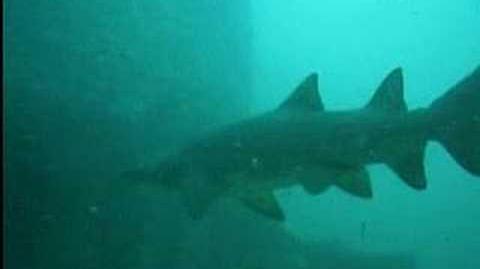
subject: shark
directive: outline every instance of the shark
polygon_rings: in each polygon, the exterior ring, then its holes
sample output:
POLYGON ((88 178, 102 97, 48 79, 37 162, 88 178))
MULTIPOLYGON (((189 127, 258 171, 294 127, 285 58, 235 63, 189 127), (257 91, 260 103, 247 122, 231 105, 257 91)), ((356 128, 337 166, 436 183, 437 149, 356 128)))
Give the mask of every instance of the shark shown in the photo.
POLYGON ((195 219, 202 218, 213 203, 221 197, 233 197, 253 211, 276 221, 285 221, 285 214, 275 195, 275 190, 300 185, 309 195, 319 195, 334 186, 349 194, 362 199, 373 199, 372 185, 367 166, 373 164, 386 164, 408 186, 419 191, 428 188, 424 163, 426 145, 430 140, 442 144, 456 162, 472 175, 480 176, 480 65, 472 72, 459 81, 428 106, 409 110, 404 98, 404 83, 402 67, 397 67, 387 74, 365 106, 357 109, 333 111, 326 110, 318 89, 318 73, 310 73, 277 108, 257 116, 231 124, 216 130, 164 158, 151 169, 134 170, 124 173, 126 177, 140 178, 177 192, 191 217, 195 219))

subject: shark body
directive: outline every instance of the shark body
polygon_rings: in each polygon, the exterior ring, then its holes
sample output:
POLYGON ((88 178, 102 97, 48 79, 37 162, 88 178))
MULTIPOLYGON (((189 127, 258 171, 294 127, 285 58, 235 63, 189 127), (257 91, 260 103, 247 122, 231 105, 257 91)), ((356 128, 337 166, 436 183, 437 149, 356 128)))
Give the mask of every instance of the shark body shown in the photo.
POLYGON ((308 194, 317 195, 334 185, 350 194, 363 198, 372 198, 373 193, 369 175, 366 166, 370 164, 383 163, 390 167, 408 186, 418 190, 426 189, 427 183, 423 162, 426 144, 430 140, 437 141, 444 145, 459 164, 472 174, 480 176, 480 68, 458 83, 428 107, 409 111, 403 97, 403 77, 401 68, 397 68, 388 75, 378 88, 370 102, 364 108, 346 111, 326 111, 318 91, 318 76, 314 73, 308 76, 278 108, 263 115, 234 124, 212 133, 162 161, 153 171, 146 173, 148 179, 180 192, 190 215, 195 218, 201 217, 215 200, 223 195, 237 198, 254 211, 276 220, 283 220, 285 215, 275 198, 274 190, 300 184, 308 194))

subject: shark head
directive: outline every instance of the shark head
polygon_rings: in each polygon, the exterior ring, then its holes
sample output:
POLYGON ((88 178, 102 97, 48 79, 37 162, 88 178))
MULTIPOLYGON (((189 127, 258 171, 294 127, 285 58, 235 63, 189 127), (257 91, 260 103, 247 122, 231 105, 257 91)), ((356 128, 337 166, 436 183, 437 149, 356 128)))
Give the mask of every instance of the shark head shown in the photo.
POLYGON ((225 186, 221 181, 217 180, 215 174, 210 173, 197 163, 186 156, 180 154, 166 159, 157 166, 152 178, 164 188, 177 192, 186 209, 187 213, 194 219, 201 219, 214 200, 223 192, 225 186))
POLYGON ((153 173, 153 178, 163 187, 173 190, 180 190, 184 184, 185 178, 188 177, 189 166, 188 163, 175 156, 166 159, 161 162, 157 167, 153 173))

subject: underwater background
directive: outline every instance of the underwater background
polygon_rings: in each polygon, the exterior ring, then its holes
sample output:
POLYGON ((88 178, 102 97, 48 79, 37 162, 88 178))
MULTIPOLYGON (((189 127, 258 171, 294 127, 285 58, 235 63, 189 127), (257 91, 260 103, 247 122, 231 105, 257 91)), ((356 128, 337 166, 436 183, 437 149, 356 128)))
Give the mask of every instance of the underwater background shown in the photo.
POLYGON ((468 174, 437 143, 429 143, 425 160, 429 188, 422 192, 411 190, 384 165, 370 166, 375 196, 373 200, 360 200, 335 189, 315 197, 307 195, 299 186, 276 193, 286 214, 286 222, 278 223, 257 215, 236 204, 219 201, 203 220, 191 220, 174 194, 160 188, 145 188, 121 179, 120 175, 131 168, 155 165, 168 153, 179 149, 197 135, 228 123, 275 108, 309 72, 318 72, 320 89, 326 108, 331 110, 359 108, 366 104, 385 75, 397 66, 404 67, 406 101, 410 108, 425 107, 480 63, 480 2, 476 0, 357 0, 292 0, 233 0, 23 1, 5 0, 4 5, 4 92, 5 118, 4 265, 8 268, 211 268, 258 269, 281 268, 480 268, 480 180, 468 174))

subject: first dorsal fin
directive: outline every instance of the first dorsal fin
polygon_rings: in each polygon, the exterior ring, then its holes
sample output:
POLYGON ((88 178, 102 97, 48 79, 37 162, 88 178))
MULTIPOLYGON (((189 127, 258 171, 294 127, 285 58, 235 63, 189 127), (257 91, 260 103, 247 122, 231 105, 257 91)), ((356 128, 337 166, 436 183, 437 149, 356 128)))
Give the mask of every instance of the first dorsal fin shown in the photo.
POLYGON ((324 107, 318 91, 318 73, 313 73, 304 79, 304 80, 287 99, 280 105, 279 110, 286 110, 303 111, 307 112, 312 111, 323 111, 324 107))
POLYGON ((407 112, 407 106, 404 99, 404 90, 402 70, 401 68, 396 68, 388 74, 379 87, 375 93, 373 97, 367 106, 367 108, 385 111, 388 112, 407 112))

